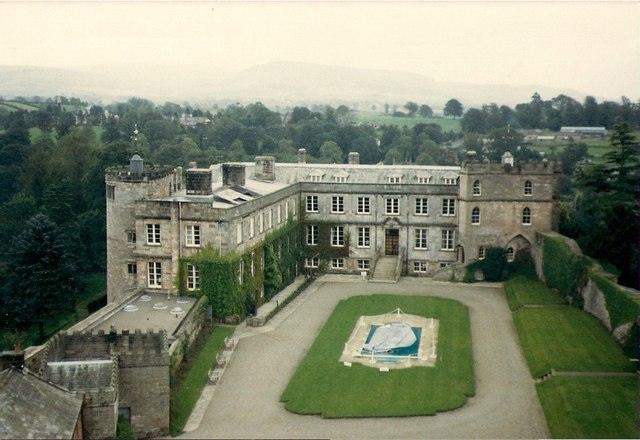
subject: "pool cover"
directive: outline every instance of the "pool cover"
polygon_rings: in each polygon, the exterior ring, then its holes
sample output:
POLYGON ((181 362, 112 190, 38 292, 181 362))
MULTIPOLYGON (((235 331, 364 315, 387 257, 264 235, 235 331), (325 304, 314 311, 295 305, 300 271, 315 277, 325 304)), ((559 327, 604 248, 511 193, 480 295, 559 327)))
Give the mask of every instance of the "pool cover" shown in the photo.
POLYGON ((417 342, 417 338, 411 326, 405 323, 391 323, 379 326, 375 329, 370 337, 363 347, 363 350, 378 353, 385 353, 398 348, 410 347, 417 342))

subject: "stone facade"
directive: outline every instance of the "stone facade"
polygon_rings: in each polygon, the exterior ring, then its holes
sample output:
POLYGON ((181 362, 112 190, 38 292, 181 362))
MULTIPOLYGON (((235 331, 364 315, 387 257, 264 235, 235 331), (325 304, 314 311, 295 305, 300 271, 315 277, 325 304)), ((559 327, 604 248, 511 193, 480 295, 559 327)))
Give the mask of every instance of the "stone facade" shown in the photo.
POLYGON ((165 332, 142 332, 138 330, 132 333, 125 331, 107 333, 100 331, 93 333, 59 333, 48 341, 38 356, 25 361, 28 368, 47 380, 68 390, 84 401, 82 413, 84 436, 88 438, 115 438, 118 415, 122 414, 130 419, 131 426, 137 435, 146 437, 164 435, 169 432, 170 383, 169 366, 169 353, 165 332))
POLYGON ((361 165, 354 154, 348 164, 306 164, 302 152, 297 163, 275 163, 271 156, 258 156, 255 163, 235 163, 188 169, 186 181, 198 188, 183 188, 182 170, 169 168, 138 174, 135 180, 125 168, 107 172, 107 236, 109 301, 115 301, 127 288, 136 287, 167 293, 176 293, 175 281, 178 261, 208 245, 223 254, 247 249, 257 244, 269 233, 291 218, 302 220, 306 225, 340 226, 346 242, 341 246, 332 246, 330 235, 321 237, 325 242, 307 246, 307 255, 317 246, 320 255, 322 249, 343 248, 341 256, 331 260, 328 269, 337 273, 357 273, 372 268, 379 257, 388 254, 400 255, 403 272, 415 275, 432 275, 453 264, 465 264, 478 258, 482 248, 499 245, 516 251, 531 244, 536 232, 552 231, 556 224, 558 167, 556 163, 513 164, 511 159, 502 164, 468 162, 459 167, 403 165, 361 165), (150 243, 146 236, 156 229, 160 229, 158 243, 150 243), (317 202, 317 209, 306 209, 309 195, 317 202), (135 232, 136 243, 126 242, 130 231, 135 232), (366 198, 368 209, 358 209, 361 198, 366 198), (154 279, 156 268, 161 269, 161 283, 154 279), (193 242, 193 229, 197 229, 198 243, 193 242), (136 265, 136 274, 131 274, 131 264, 136 265), (334 206, 334 197, 339 198, 339 207, 334 206))

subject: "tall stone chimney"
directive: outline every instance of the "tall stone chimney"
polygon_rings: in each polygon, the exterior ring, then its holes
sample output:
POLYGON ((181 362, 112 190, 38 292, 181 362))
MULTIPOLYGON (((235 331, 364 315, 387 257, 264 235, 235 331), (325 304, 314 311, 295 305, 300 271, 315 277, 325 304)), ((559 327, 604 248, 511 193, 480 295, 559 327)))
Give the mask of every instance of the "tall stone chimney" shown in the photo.
POLYGON ((299 148, 297 153, 298 161, 298 163, 306 163, 306 149, 303 148, 299 148))
POLYGON ((351 164, 359 164, 360 162, 359 157, 359 153, 357 152, 349 152, 348 155, 348 163, 351 164))
POLYGON ((273 156, 257 156, 255 159, 255 164, 254 175, 257 180, 275 181, 275 160, 273 156))
POLYGON ((222 164, 222 175, 223 185, 230 187, 237 186, 241 186, 245 185, 245 173, 246 173, 244 165, 228 164, 222 164))
POLYGON ((143 174, 144 172, 144 168, 143 159, 137 154, 135 154, 131 157, 130 162, 130 173, 132 176, 140 178, 143 174))

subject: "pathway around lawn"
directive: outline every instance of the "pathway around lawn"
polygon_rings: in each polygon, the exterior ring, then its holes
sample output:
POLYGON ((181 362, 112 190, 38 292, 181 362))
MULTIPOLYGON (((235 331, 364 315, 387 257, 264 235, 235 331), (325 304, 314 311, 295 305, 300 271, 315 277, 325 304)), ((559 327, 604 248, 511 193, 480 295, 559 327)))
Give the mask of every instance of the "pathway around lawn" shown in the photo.
POLYGON ((468 438, 549 438, 546 422, 534 388, 534 383, 518 344, 516 331, 502 289, 499 285, 475 285, 441 282, 420 278, 402 278, 398 284, 372 284, 345 277, 345 282, 335 281, 337 277, 325 276, 314 283, 264 327, 255 329, 243 327, 236 353, 216 389, 199 428, 185 434, 185 438, 468 438), (424 417, 357 419, 323 419, 318 416, 299 416, 286 411, 279 398, 300 361, 340 299, 375 293, 439 296, 458 300, 467 305, 470 312, 476 386, 476 394, 461 409, 424 417))

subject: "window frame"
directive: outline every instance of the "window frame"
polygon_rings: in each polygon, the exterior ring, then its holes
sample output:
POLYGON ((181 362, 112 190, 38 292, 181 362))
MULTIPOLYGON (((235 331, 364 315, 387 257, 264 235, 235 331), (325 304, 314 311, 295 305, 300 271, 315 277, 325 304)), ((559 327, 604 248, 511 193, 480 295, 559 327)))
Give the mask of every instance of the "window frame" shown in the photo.
POLYGON ((161 224, 157 223, 147 223, 146 226, 147 238, 146 236, 147 241, 146 244, 152 246, 161 246, 161 224))
POLYGON ((532 210, 527 206, 522 209, 521 216, 521 222, 523 226, 531 226, 532 224, 532 210))
POLYGON ((128 230, 126 231, 127 237, 127 243, 130 244, 136 244, 137 240, 137 237, 136 230, 128 230))
POLYGON ((523 195, 526 196, 533 196, 533 183, 531 180, 527 179, 528 180, 525 180, 523 187, 523 195))
POLYGON ((187 263, 187 290, 191 291, 200 290, 200 277, 199 268, 193 264, 187 263))
POLYGON ((137 263, 135 262, 128 262, 127 265, 127 274, 130 275, 137 275, 137 263))
POLYGON ((357 226, 357 248, 371 248, 371 228, 367 226, 357 226))
POLYGON ((486 250, 484 246, 479 246, 478 249, 478 260, 484 260, 486 255, 486 250))
POLYGON ((319 267, 319 257, 317 256, 313 256, 315 257, 305 258, 304 265, 305 268, 315 269, 319 267))
POLYGON ((415 207, 414 214, 416 215, 425 216, 429 214, 429 208, 428 197, 416 197, 415 200, 415 207))
POLYGON ((331 233, 330 242, 332 247, 344 247, 345 241, 344 226, 340 225, 336 225, 331 227, 331 233))
POLYGON ((454 198, 442 198, 441 207, 441 215, 444 216, 448 217, 452 217, 456 215, 456 199, 454 198))
POLYGON ((319 229, 319 225, 307 225, 306 228, 306 244, 309 246, 314 246, 318 244, 319 229))
POLYGON ((331 261, 331 268, 334 270, 344 270, 345 268, 345 259, 340 257, 336 258, 332 258, 331 261))
POLYGON ((445 228, 441 230, 441 246, 440 251, 455 251, 455 229, 447 229, 445 228))
POLYGON ((471 213, 470 219, 471 225, 480 225, 481 217, 481 212, 479 207, 476 206, 472 208, 471 213))
POLYGON ((359 214, 371 214, 371 197, 367 196, 358 196, 357 199, 357 209, 356 213, 359 214))
POLYGON ((475 196, 481 196, 482 191, 481 184, 480 180, 475 180, 472 185, 472 195, 475 196))
POLYGON ((202 243, 201 236, 201 229, 200 225, 186 225, 185 230, 185 247, 201 247, 202 243), (196 232, 197 229, 197 234, 196 232))
POLYGON ((357 262, 357 266, 358 270, 363 271, 369 271, 371 270, 370 259, 358 259, 357 262))
POLYGON ((400 208, 399 204, 400 200, 399 198, 390 197, 385 199, 385 214, 388 215, 400 215, 400 208))
POLYGON ((147 287, 151 289, 162 289, 162 262, 158 261, 149 261, 147 266, 148 270, 147 275, 147 287))
POLYGON ((344 196, 332 195, 331 206, 331 213, 341 214, 345 214, 344 203, 344 196))
POLYGON ((428 266, 426 261, 422 260, 414 260, 413 263, 413 272, 416 273, 427 273, 428 271, 428 266))
POLYGON ((306 212, 311 213, 315 213, 319 212, 319 210, 318 195, 307 195, 306 198, 306 202, 305 206, 306 208, 306 212))

